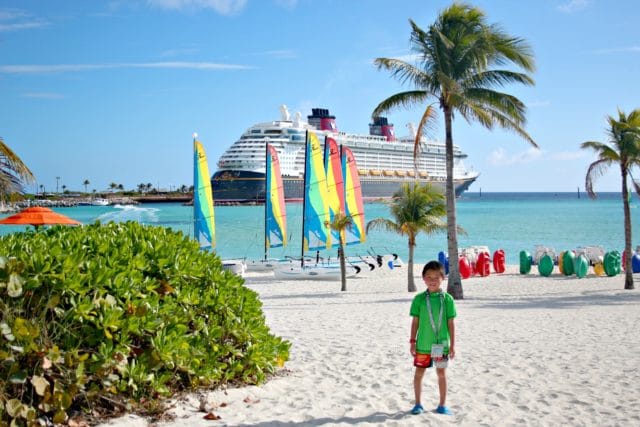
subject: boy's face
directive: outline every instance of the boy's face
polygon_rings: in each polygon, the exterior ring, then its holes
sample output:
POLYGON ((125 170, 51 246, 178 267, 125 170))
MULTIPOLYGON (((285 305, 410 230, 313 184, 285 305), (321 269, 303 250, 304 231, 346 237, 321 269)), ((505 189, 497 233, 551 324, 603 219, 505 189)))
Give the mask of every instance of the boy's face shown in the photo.
POLYGON ((440 271, 436 270, 428 270, 423 277, 425 283, 429 292, 439 292, 440 288, 443 278, 443 276, 440 271))

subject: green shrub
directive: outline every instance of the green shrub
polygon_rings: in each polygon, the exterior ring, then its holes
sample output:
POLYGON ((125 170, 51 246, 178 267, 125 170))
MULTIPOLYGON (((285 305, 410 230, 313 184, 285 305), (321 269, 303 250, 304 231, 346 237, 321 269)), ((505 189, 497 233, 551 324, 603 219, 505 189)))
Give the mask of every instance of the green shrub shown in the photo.
POLYGON ((158 405, 158 399, 176 392, 203 387, 210 388, 229 383, 259 384, 288 359, 289 343, 270 334, 256 293, 244 287, 242 278, 224 270, 219 257, 199 250, 197 244, 178 232, 129 222, 77 227, 56 227, 46 230, 17 233, 0 238, 0 423, 32 424, 36 418, 43 417, 63 423, 72 411, 100 410, 114 405, 131 410, 142 409, 139 402, 158 405))

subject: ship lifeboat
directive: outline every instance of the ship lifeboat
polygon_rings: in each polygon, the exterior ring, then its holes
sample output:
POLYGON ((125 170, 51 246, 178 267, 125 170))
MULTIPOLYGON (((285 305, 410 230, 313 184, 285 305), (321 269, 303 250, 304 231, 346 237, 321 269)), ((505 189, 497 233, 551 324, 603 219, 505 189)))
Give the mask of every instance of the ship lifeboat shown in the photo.
POLYGON ((415 177, 415 172, 413 171, 408 171, 406 172, 407 176, 411 177, 415 177))
POLYGON ((379 176, 381 175, 381 171, 380 170, 376 170, 372 169, 368 172, 372 175, 375 176, 379 176))
POLYGON ((401 177, 405 176, 405 172, 404 171, 400 171, 396 170, 395 172, 394 170, 395 175, 399 177, 401 177))
POLYGON ((369 173, 368 172, 367 170, 359 169, 358 170, 358 175, 361 176, 365 176, 369 173))
POLYGON ((422 178, 428 178, 429 174, 426 172, 419 172, 419 176, 422 178))
POLYGON ((393 176, 394 172, 391 170, 385 170, 382 172, 384 176, 393 176))

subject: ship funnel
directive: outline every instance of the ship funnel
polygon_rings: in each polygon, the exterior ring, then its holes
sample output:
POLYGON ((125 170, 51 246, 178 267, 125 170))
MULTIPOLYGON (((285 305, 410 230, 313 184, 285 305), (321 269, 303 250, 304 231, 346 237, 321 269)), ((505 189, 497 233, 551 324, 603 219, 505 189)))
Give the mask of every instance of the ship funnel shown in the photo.
POLYGON ((314 127, 319 130, 327 130, 332 132, 336 132, 338 131, 335 120, 335 116, 330 115, 329 110, 320 108, 312 108, 312 115, 308 115, 308 123, 314 127))
POLYGON ((395 138, 394 125, 388 123, 387 117, 374 117, 373 122, 369 126, 370 135, 382 136, 386 137, 387 141, 394 141, 397 139, 395 138))

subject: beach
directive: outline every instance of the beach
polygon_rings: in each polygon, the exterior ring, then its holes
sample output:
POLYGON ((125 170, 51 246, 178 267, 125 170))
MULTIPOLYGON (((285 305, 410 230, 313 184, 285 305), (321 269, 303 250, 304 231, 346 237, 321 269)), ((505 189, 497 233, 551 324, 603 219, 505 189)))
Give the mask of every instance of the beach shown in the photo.
MULTIPOLYGON (((340 292, 340 282, 280 281, 255 272, 247 277, 245 285, 259 293, 266 319, 273 333, 292 342, 291 357, 280 372, 263 385, 193 393, 176 398, 171 404, 173 420, 154 423, 132 414, 106 422, 102 426, 134 427, 152 425, 171 427, 184 426, 298 426, 369 425, 399 426, 438 425, 640 425, 640 407, 637 403, 640 390, 640 290, 623 290, 624 276, 601 277, 590 274, 582 279, 554 274, 548 278, 538 275, 535 266, 529 275, 518 275, 518 266, 509 266, 505 273, 463 280, 465 299, 457 301, 456 356, 447 371, 449 392, 447 402, 454 414, 450 416, 435 414, 438 396, 435 372, 428 370, 424 380, 423 403, 427 412, 416 416, 408 413, 413 405, 413 366, 409 350, 410 304, 415 294, 407 292, 406 267, 348 280, 348 292, 340 292), (219 420, 205 419, 206 414, 215 415, 219 420)), ((415 273, 419 293, 425 289, 416 266, 415 273)), ((635 274, 636 287, 640 287, 640 274, 635 274)))

